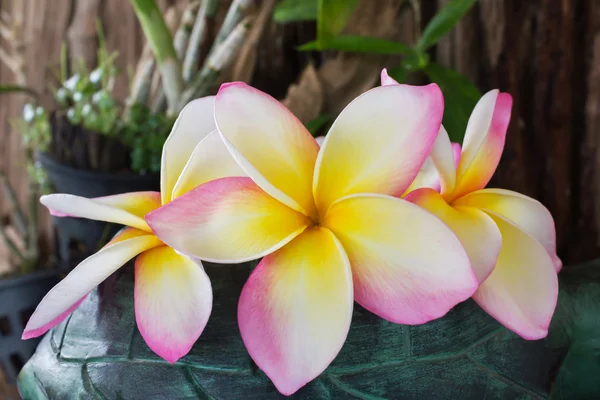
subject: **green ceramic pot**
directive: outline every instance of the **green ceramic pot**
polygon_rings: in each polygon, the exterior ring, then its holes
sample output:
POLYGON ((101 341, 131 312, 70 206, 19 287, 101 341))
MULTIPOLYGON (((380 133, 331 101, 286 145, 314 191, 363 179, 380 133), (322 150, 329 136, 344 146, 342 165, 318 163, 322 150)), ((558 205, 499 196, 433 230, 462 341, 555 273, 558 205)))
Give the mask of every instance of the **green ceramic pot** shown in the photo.
MULTIPOLYGON (((459 304, 444 317, 421 326, 404 326, 387 322, 356 305, 348 338, 337 358, 323 374, 293 395, 292 399, 488 399, 543 399, 551 395, 566 399, 600 398, 599 373, 591 379, 586 372, 600 365, 596 343, 600 334, 600 280, 600 266, 565 268, 561 275, 561 298, 549 337, 539 341, 525 341, 502 327, 471 301, 459 304)), ((237 326, 236 309, 240 290, 251 269, 248 265, 224 266, 208 264, 206 269, 213 282, 214 308, 208 326, 190 353, 176 364, 169 364, 151 352, 139 334, 134 320, 132 266, 127 266, 110 278, 96 291, 63 323, 47 334, 19 377, 20 392, 25 399, 273 399, 284 398, 250 359, 241 340, 237 326)))

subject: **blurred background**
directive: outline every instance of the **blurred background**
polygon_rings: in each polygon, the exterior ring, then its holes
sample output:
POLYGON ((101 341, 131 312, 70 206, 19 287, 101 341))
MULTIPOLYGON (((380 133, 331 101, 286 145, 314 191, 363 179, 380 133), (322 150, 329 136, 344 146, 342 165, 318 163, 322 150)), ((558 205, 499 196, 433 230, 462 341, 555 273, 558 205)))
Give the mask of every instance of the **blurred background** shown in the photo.
MULTIPOLYGON (((340 0, 337 14, 319 15, 314 0, 256 0, 244 2, 231 28, 241 29, 239 37, 231 39, 221 58, 212 59, 220 31, 229 16, 232 1, 220 0, 218 7, 182 0, 156 0, 176 43, 178 32, 187 33, 187 47, 175 48, 185 69, 191 31, 198 13, 205 13, 203 34, 188 62, 190 82, 202 75, 203 90, 189 93, 213 94, 221 81, 243 80, 281 100, 316 134, 325 134, 328 123, 357 95, 379 84, 379 73, 384 66, 400 81, 417 84, 436 82, 443 88, 446 104, 444 123, 454 141, 461 140, 470 111, 481 94, 496 87, 514 96, 513 112, 502 160, 490 186, 511 189, 536 198, 549 208, 556 221, 559 255, 567 266, 600 256, 600 2, 593 0, 487 0, 471 1, 437 0, 340 0)), ((156 182, 157 156, 178 108, 165 99, 166 86, 161 83, 160 65, 149 69, 153 55, 132 4, 146 2, 115 0, 0 0, 0 84, 24 86, 37 95, 24 92, 0 95, 0 169, 4 192, 0 199, 0 230, 10 241, 0 241, 0 276, 12 274, 25 263, 19 253, 34 252, 36 266, 76 260, 95 248, 87 243, 61 242, 61 229, 74 229, 55 225, 46 211, 37 208, 39 194, 56 189, 56 163, 77 170, 93 170, 101 174, 134 173, 156 182), (98 142, 97 137, 122 135, 126 147, 100 147, 97 154, 124 154, 122 164, 103 166, 78 164, 77 154, 63 157, 57 142, 76 153, 76 139, 65 139, 54 132, 62 125, 83 126, 83 147, 98 142), (99 104, 99 118, 119 120, 132 113, 136 89, 152 115, 142 106, 139 117, 128 117, 127 124, 95 125, 85 104, 88 91, 91 108, 99 104), (93 94, 109 94, 106 109, 93 94), (92 72, 98 70, 109 77, 95 83, 92 72), (158 134, 151 136, 152 127, 136 122, 155 121, 158 134), (110 114, 122 104, 122 114, 110 114), (135 88, 136 79, 148 87, 135 88), (44 143, 45 134, 52 138, 51 144, 44 143), (76 74, 80 81, 67 83, 76 74), (70 256, 75 247, 81 254, 70 256)), ((0 399, 8 398, 7 378, 0 372, 0 399)), ((78 158, 93 159, 91 152, 78 158)), ((3 323, 0 303, 0 329, 3 323)))

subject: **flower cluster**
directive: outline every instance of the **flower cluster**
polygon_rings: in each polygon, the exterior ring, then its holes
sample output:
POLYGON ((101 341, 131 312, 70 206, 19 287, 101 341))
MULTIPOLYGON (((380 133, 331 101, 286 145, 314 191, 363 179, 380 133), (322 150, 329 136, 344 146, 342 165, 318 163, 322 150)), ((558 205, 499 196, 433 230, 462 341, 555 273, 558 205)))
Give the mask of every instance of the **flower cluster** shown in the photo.
POLYGON ((482 97, 471 115, 462 148, 451 142, 441 124, 444 106, 442 93, 436 85, 414 86, 399 84, 382 71, 382 85, 356 98, 343 110, 320 145, 290 111, 270 96, 242 83, 223 84, 216 96, 192 101, 180 115, 163 150, 160 193, 143 192, 89 199, 59 193, 40 199, 56 216, 74 216, 118 223, 128 226, 101 250, 81 263, 43 299, 26 327, 24 338, 39 336, 65 318, 98 284, 135 256, 135 313, 138 327, 149 348, 171 363, 188 353, 208 322, 212 304, 211 286, 200 260, 222 263, 236 263, 262 258, 240 293, 238 313, 239 331, 250 355, 283 394, 290 395, 317 376, 333 361, 344 343, 351 323, 354 302, 390 322, 418 325, 443 316, 458 303, 471 297, 498 321, 527 340, 545 337, 556 304, 560 261, 556 255, 554 222, 547 209, 533 199, 504 189, 484 189, 500 160, 512 105, 511 95, 493 90, 482 97))

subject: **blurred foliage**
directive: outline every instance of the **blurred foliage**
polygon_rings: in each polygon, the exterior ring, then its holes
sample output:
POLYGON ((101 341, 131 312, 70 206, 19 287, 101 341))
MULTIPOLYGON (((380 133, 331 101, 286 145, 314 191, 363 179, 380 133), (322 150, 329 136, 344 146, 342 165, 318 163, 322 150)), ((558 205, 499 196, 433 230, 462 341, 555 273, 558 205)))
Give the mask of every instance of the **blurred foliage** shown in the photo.
POLYGON ((320 115, 320 116, 310 121, 306 124, 306 129, 314 136, 318 136, 318 135, 325 126, 331 121, 331 117, 328 115, 320 115))
MULTIPOLYGON (((26 168, 30 181, 37 184, 40 192, 45 194, 50 192, 50 187, 47 175, 45 171, 34 159, 33 155, 34 151, 39 150, 44 151, 48 149, 51 139, 51 128, 48 116, 45 110, 41 107, 37 107, 32 104, 28 103, 24 106, 22 118, 8 121, 12 128, 21 133, 25 152, 25 158, 26 168)), ((17 85, 0 85, 0 94, 25 93, 38 100, 39 94, 31 88, 17 85)))
POLYGON ((27 94, 36 98, 38 97, 38 94, 32 89, 27 87, 16 85, 0 85, 0 94, 19 93, 23 93, 27 94))
POLYGON ((317 23, 317 40, 321 46, 326 46, 333 38, 337 36, 346 25, 357 4, 357 0, 318 0, 317 23))
POLYGON ((473 109, 480 98, 481 94, 477 88, 468 78, 454 70, 436 63, 428 63, 424 70, 431 81, 438 84, 444 95, 444 112, 443 123, 453 141, 462 141, 466 128, 467 123, 473 109))
POLYGON ((36 149, 42 151, 46 151, 50 145, 51 137, 51 128, 48 115, 42 107, 36 107, 28 102, 24 107, 22 119, 13 122, 13 126, 17 131, 22 132, 22 136, 24 145, 27 149, 36 149))
MULTIPOLYGON (((37 100, 32 104, 25 105, 23 117, 12 124, 23 136, 26 147, 34 152, 54 150, 50 145, 56 140, 57 146, 67 146, 57 136, 57 121, 66 118, 71 127, 67 126, 66 137, 69 128, 76 127, 75 132, 100 134, 114 138, 130 149, 130 170, 139 173, 158 173, 160 169, 160 159, 163 145, 174 123, 176 115, 192 99, 213 94, 221 78, 221 74, 232 66, 242 48, 251 27, 250 8, 251 0, 232 0, 223 22, 211 43, 202 42, 204 27, 213 16, 219 4, 219 0, 207 0, 207 7, 198 7, 198 2, 191 2, 186 6, 173 37, 163 15, 155 0, 129 0, 146 37, 150 51, 142 53, 134 74, 130 76, 130 91, 125 104, 119 103, 114 94, 115 79, 120 72, 115 63, 118 53, 108 53, 102 27, 97 23, 98 45, 96 66, 89 70, 82 58, 69 68, 69 59, 66 45, 61 47, 60 66, 55 85, 50 88, 57 105, 50 112, 39 106, 37 100), (199 59, 199 48, 209 43, 211 48, 204 59, 199 59), (181 61, 186 58, 193 60, 185 69, 181 61), (157 74, 161 77, 157 85, 152 85, 157 74), (184 76, 190 77, 184 83, 184 76)), ((35 92, 25 86, 0 86, 0 94, 18 92, 36 96, 35 92)), ((90 158, 106 158, 99 146, 89 146, 90 158)), ((70 149, 59 149, 68 154, 70 149)))
POLYGON ((152 113, 149 108, 141 104, 135 104, 129 110, 127 124, 123 126, 121 135, 125 143, 129 144, 132 149, 131 156, 131 170, 138 171, 148 170, 156 173, 160 172, 162 148, 165 141, 174 123, 174 119, 160 113, 152 113))
MULTIPOLYGON (((118 53, 108 53, 100 27, 99 30, 100 45, 98 51, 98 66, 90 71, 81 60, 74 68, 74 73, 69 77, 67 73, 65 45, 61 51, 60 87, 51 88, 57 105, 56 112, 65 115, 73 126, 81 126, 87 131, 117 138, 131 150, 131 170, 137 173, 158 173, 160 169, 160 159, 163 145, 175 121, 163 113, 152 113, 147 105, 135 104, 127 109, 114 98, 113 91, 116 77, 120 72, 115 63, 118 53)), ((51 115, 43 108, 29 103, 24 105, 23 118, 12 122, 17 131, 21 132, 25 146, 34 150, 44 152, 48 150, 52 139, 51 115)), ((40 184, 47 180, 35 166, 31 164, 28 168, 31 177, 35 177, 40 184)))
POLYGON ((420 51, 424 51, 434 45, 456 25, 463 16, 467 13, 477 0, 450 0, 430 21, 424 30, 418 43, 417 47, 420 51))
POLYGON ((316 20, 317 17, 318 7, 317 1, 305 0, 284 0, 275 8, 273 16, 274 20, 281 23, 301 21, 307 21, 316 20))
MULTIPOLYGON (((430 81, 439 85, 445 97, 445 107, 443 123, 453 142, 462 142, 470 113, 481 95, 480 91, 467 77, 452 69, 432 62, 428 50, 450 31, 471 8, 477 0, 451 0, 432 17, 415 44, 408 44, 375 37, 346 35, 340 34, 356 6, 357 1, 331 0, 285 0, 275 8, 274 19, 279 22, 286 22, 306 20, 317 20, 317 39, 298 47, 303 51, 321 51, 332 50, 359 53, 386 54, 402 55, 403 59, 399 66, 390 70, 388 74, 401 83, 406 82, 410 74, 425 74, 430 81)), ((419 25, 420 15, 419 2, 415 0, 408 3, 413 7, 413 14, 417 15, 415 23, 419 25)))

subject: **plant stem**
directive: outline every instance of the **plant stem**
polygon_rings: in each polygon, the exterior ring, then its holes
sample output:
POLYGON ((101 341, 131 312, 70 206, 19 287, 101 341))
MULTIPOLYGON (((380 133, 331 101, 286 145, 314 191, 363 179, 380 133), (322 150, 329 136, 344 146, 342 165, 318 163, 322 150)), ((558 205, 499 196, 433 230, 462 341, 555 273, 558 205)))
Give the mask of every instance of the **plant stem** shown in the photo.
POLYGON ((234 29, 224 42, 211 52, 201 71, 182 95, 179 107, 182 109, 187 103, 193 99, 207 95, 213 88, 217 82, 222 71, 228 67, 233 61, 243 44, 248 34, 253 18, 247 17, 241 22, 234 29))
MULTIPOLYGON (((196 20, 201 8, 199 2, 196 1, 189 4, 184 11, 179 25, 174 37, 174 47, 180 60, 183 60, 189 45, 190 39, 194 35, 195 23, 196 20)), ((184 64, 184 71, 185 69, 185 62, 184 64)), ((204 9, 204 3, 202 7, 204 9)))
MULTIPOLYGON (((179 24, 174 36, 174 47, 179 60, 183 60, 196 15, 199 8, 199 2, 192 2, 186 7, 180 20, 178 22, 174 6, 169 8, 165 15, 165 20, 170 29, 174 30, 174 27, 179 24)), ((164 90, 162 86, 162 82, 158 82, 158 86, 151 105, 151 109, 153 113, 164 113, 167 108, 167 100, 164 90)))
POLYGON ((182 94, 179 104, 178 110, 180 110, 190 101, 195 98, 204 96, 214 87, 224 67, 231 63, 233 58, 242 46, 244 40, 247 35, 250 22, 248 19, 238 23, 244 16, 251 0, 234 0, 227 12, 226 16, 209 52, 207 58, 200 71, 182 94))
POLYGON ((9 250, 17 257, 18 257, 21 263, 25 263, 26 259, 12 239, 9 238, 5 231, 6 226, 4 225, 6 224, 0 224, 0 236, 6 244, 9 250))
POLYGON ((421 25, 422 21, 421 12, 420 0, 409 0, 413 11, 414 19, 414 29, 415 43, 418 43, 420 39, 421 35, 421 25))
POLYGON ((24 215, 19 205, 18 198, 16 192, 9 182, 4 172, 0 172, 0 184, 2 187, 5 195, 13 207, 14 219, 15 226, 21 235, 26 235, 27 229, 27 220, 24 215))
POLYGON ((161 74, 164 89, 170 109, 176 108, 179 102, 179 98, 183 88, 183 81, 181 73, 181 66, 174 47, 172 37, 159 9, 154 0, 130 0, 136 14, 140 22, 145 35, 155 55, 161 74))
POLYGON ((39 204, 40 190, 39 185, 35 182, 29 181, 29 199, 28 197, 29 219, 27 241, 28 253, 36 253, 36 257, 39 252, 38 245, 38 239, 39 235, 38 228, 39 204))
POLYGON ((131 93, 127 102, 129 106, 136 104, 146 104, 150 95, 151 79, 153 73, 156 66, 156 61, 152 58, 145 58, 145 48, 138 64, 133 80, 131 91, 131 93))
POLYGON ((254 73, 256 64, 257 50, 261 36, 269 24, 270 19, 277 0, 263 0, 255 21, 246 41, 240 49, 233 68, 232 77, 232 81, 241 81, 249 83, 254 73))
POLYGON ((190 82, 193 76, 198 70, 198 56, 206 27, 207 19, 215 16, 219 0, 204 0, 197 14, 189 39, 183 63, 183 78, 185 83, 190 82))
POLYGON ((218 46, 230 36, 231 32, 235 29, 239 22, 245 15, 248 7, 249 7, 251 0, 233 0, 233 1, 228 11, 221 27, 213 43, 210 53, 213 53, 218 46))

